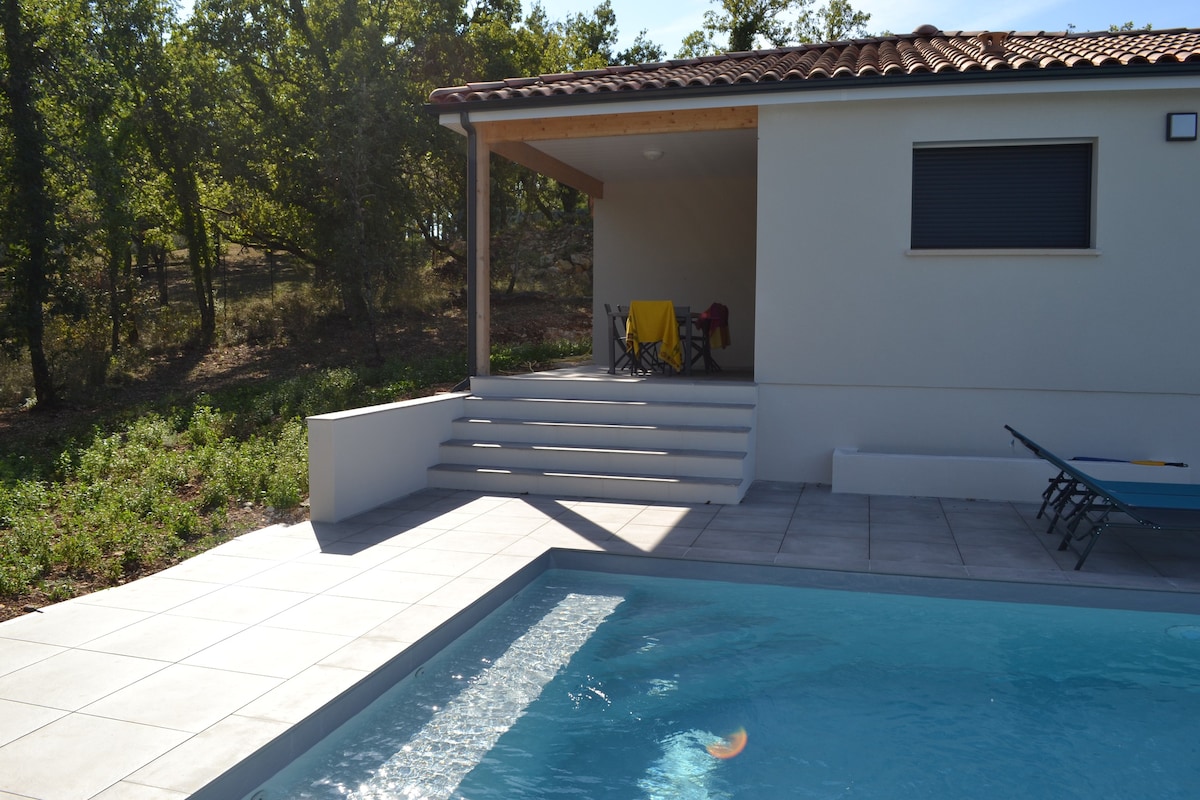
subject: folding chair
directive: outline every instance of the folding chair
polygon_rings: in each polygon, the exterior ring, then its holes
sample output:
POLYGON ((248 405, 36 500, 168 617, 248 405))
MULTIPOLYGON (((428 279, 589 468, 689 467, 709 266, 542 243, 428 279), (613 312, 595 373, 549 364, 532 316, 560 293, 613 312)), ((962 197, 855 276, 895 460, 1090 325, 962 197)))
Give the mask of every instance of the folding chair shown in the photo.
POLYGON ((606 303, 604 307, 608 321, 608 347, 609 365, 608 374, 614 374, 618 371, 633 370, 633 356, 627 345, 626 332, 626 323, 628 315, 628 309, 620 306, 615 313, 610 304, 606 303))

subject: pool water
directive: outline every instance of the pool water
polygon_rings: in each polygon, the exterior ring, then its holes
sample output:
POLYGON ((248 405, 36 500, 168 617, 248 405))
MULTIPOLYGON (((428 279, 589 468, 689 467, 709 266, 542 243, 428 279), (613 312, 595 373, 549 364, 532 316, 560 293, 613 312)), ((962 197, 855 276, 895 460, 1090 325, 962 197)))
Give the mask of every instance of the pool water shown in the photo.
POLYGON ((564 570, 548 572, 260 789, 262 799, 299 798, 514 800, 569 797, 602 800, 716 800, 726 798, 1194 798, 1200 782, 1200 616, 599 574, 564 570), (733 758, 715 759, 705 748, 740 729, 748 734, 745 749, 733 758))

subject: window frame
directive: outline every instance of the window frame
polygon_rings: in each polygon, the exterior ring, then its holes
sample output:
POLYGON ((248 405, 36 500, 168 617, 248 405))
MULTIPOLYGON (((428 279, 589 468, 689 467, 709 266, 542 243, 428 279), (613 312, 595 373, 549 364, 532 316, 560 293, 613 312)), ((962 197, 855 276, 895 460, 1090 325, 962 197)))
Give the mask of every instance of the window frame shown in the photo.
POLYGON ((1098 142, 1093 138, 916 142, 912 144, 909 243, 908 255, 1096 255, 1097 162, 1098 142), (964 217, 995 212, 1000 208, 1004 219, 976 217, 984 222, 974 241, 963 233, 964 217), (942 213, 949 207, 957 220, 939 232, 928 216, 942 213), (944 180, 949 169, 951 185, 947 191, 922 193, 923 182, 944 180), (941 164, 921 163, 921 154, 932 152, 952 153, 951 159, 941 164), (1067 195, 1072 204, 1055 217, 1054 193, 1067 195), (1072 226, 1057 244, 1052 226, 1056 218, 1072 226), (1053 183, 1056 174, 1038 171, 1047 165, 1060 171, 1058 178, 1067 177, 1075 184, 1053 183), (1014 185, 1006 185, 1003 177, 1010 177, 1013 166, 1022 171, 1014 185), (1025 202, 1030 195, 1047 198, 1042 206, 1025 202), (1012 235, 1024 236, 1031 221, 1033 233, 1023 239, 1012 239, 1012 235), (960 202, 964 196, 976 198, 976 204, 960 202), (1019 155, 1029 155, 1029 163, 1021 165, 1019 155), (1038 182, 1054 191, 1043 195, 1038 182), (1001 156, 988 163, 989 152, 1001 156), (1079 163, 1086 152, 1086 165, 1079 163))

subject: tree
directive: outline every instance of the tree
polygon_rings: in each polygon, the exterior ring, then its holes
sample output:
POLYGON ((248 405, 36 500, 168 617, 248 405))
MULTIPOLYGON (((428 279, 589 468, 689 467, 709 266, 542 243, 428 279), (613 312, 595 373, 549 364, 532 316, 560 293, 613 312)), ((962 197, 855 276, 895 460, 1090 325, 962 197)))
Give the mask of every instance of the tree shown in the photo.
POLYGON ((46 121, 40 108, 40 87, 48 64, 39 44, 38 22, 25 16, 19 0, 0 0, 0 29, 4 37, 4 62, 3 85, 11 147, 11 153, 8 163, 12 184, 5 200, 6 242, 12 292, 9 311, 17 341, 25 345, 29 352, 35 390, 36 408, 45 409, 56 405, 58 399, 45 350, 45 324, 43 308, 49 297, 50 280, 57 268, 54 252, 56 240, 54 205, 48 185, 49 160, 46 121))
POLYGON ((851 34, 864 35, 863 27, 869 20, 870 14, 855 11, 847 0, 831 0, 827 5, 813 9, 814 0, 712 0, 720 5, 720 9, 706 11, 702 30, 691 32, 683 41, 679 57, 695 57, 723 51, 737 52, 756 49, 764 44, 774 47, 781 47, 798 42, 839 40, 851 34), (783 18, 789 13, 799 13, 798 23, 791 25, 783 18))
POLYGON ((647 32, 644 28, 638 34, 630 47, 618 53, 615 58, 615 64, 629 65, 661 62, 665 58, 666 52, 664 48, 647 38, 647 32))
POLYGON ((847 0, 829 0, 828 4, 817 9, 807 6, 802 10, 795 31, 796 39, 802 43, 842 41, 851 38, 867 36, 866 25, 872 16, 866 12, 855 11, 847 0))

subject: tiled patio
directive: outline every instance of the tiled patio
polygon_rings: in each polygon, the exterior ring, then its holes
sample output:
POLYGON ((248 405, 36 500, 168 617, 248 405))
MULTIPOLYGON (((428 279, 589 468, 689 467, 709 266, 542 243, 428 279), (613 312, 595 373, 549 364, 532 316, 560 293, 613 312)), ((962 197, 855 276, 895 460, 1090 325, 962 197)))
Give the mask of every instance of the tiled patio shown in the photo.
POLYGON ((824 487, 759 482, 739 506, 677 506, 426 490, 341 524, 278 526, 251 533, 159 574, 0 624, 0 798, 120 798, 150 800, 187 797, 386 663, 554 546, 697 561, 780 565, 812 569, 1165 591, 1200 614, 1200 535, 1105 535, 1080 573, 1072 570, 1076 556, 1058 551, 1030 505, 834 494, 824 487))

